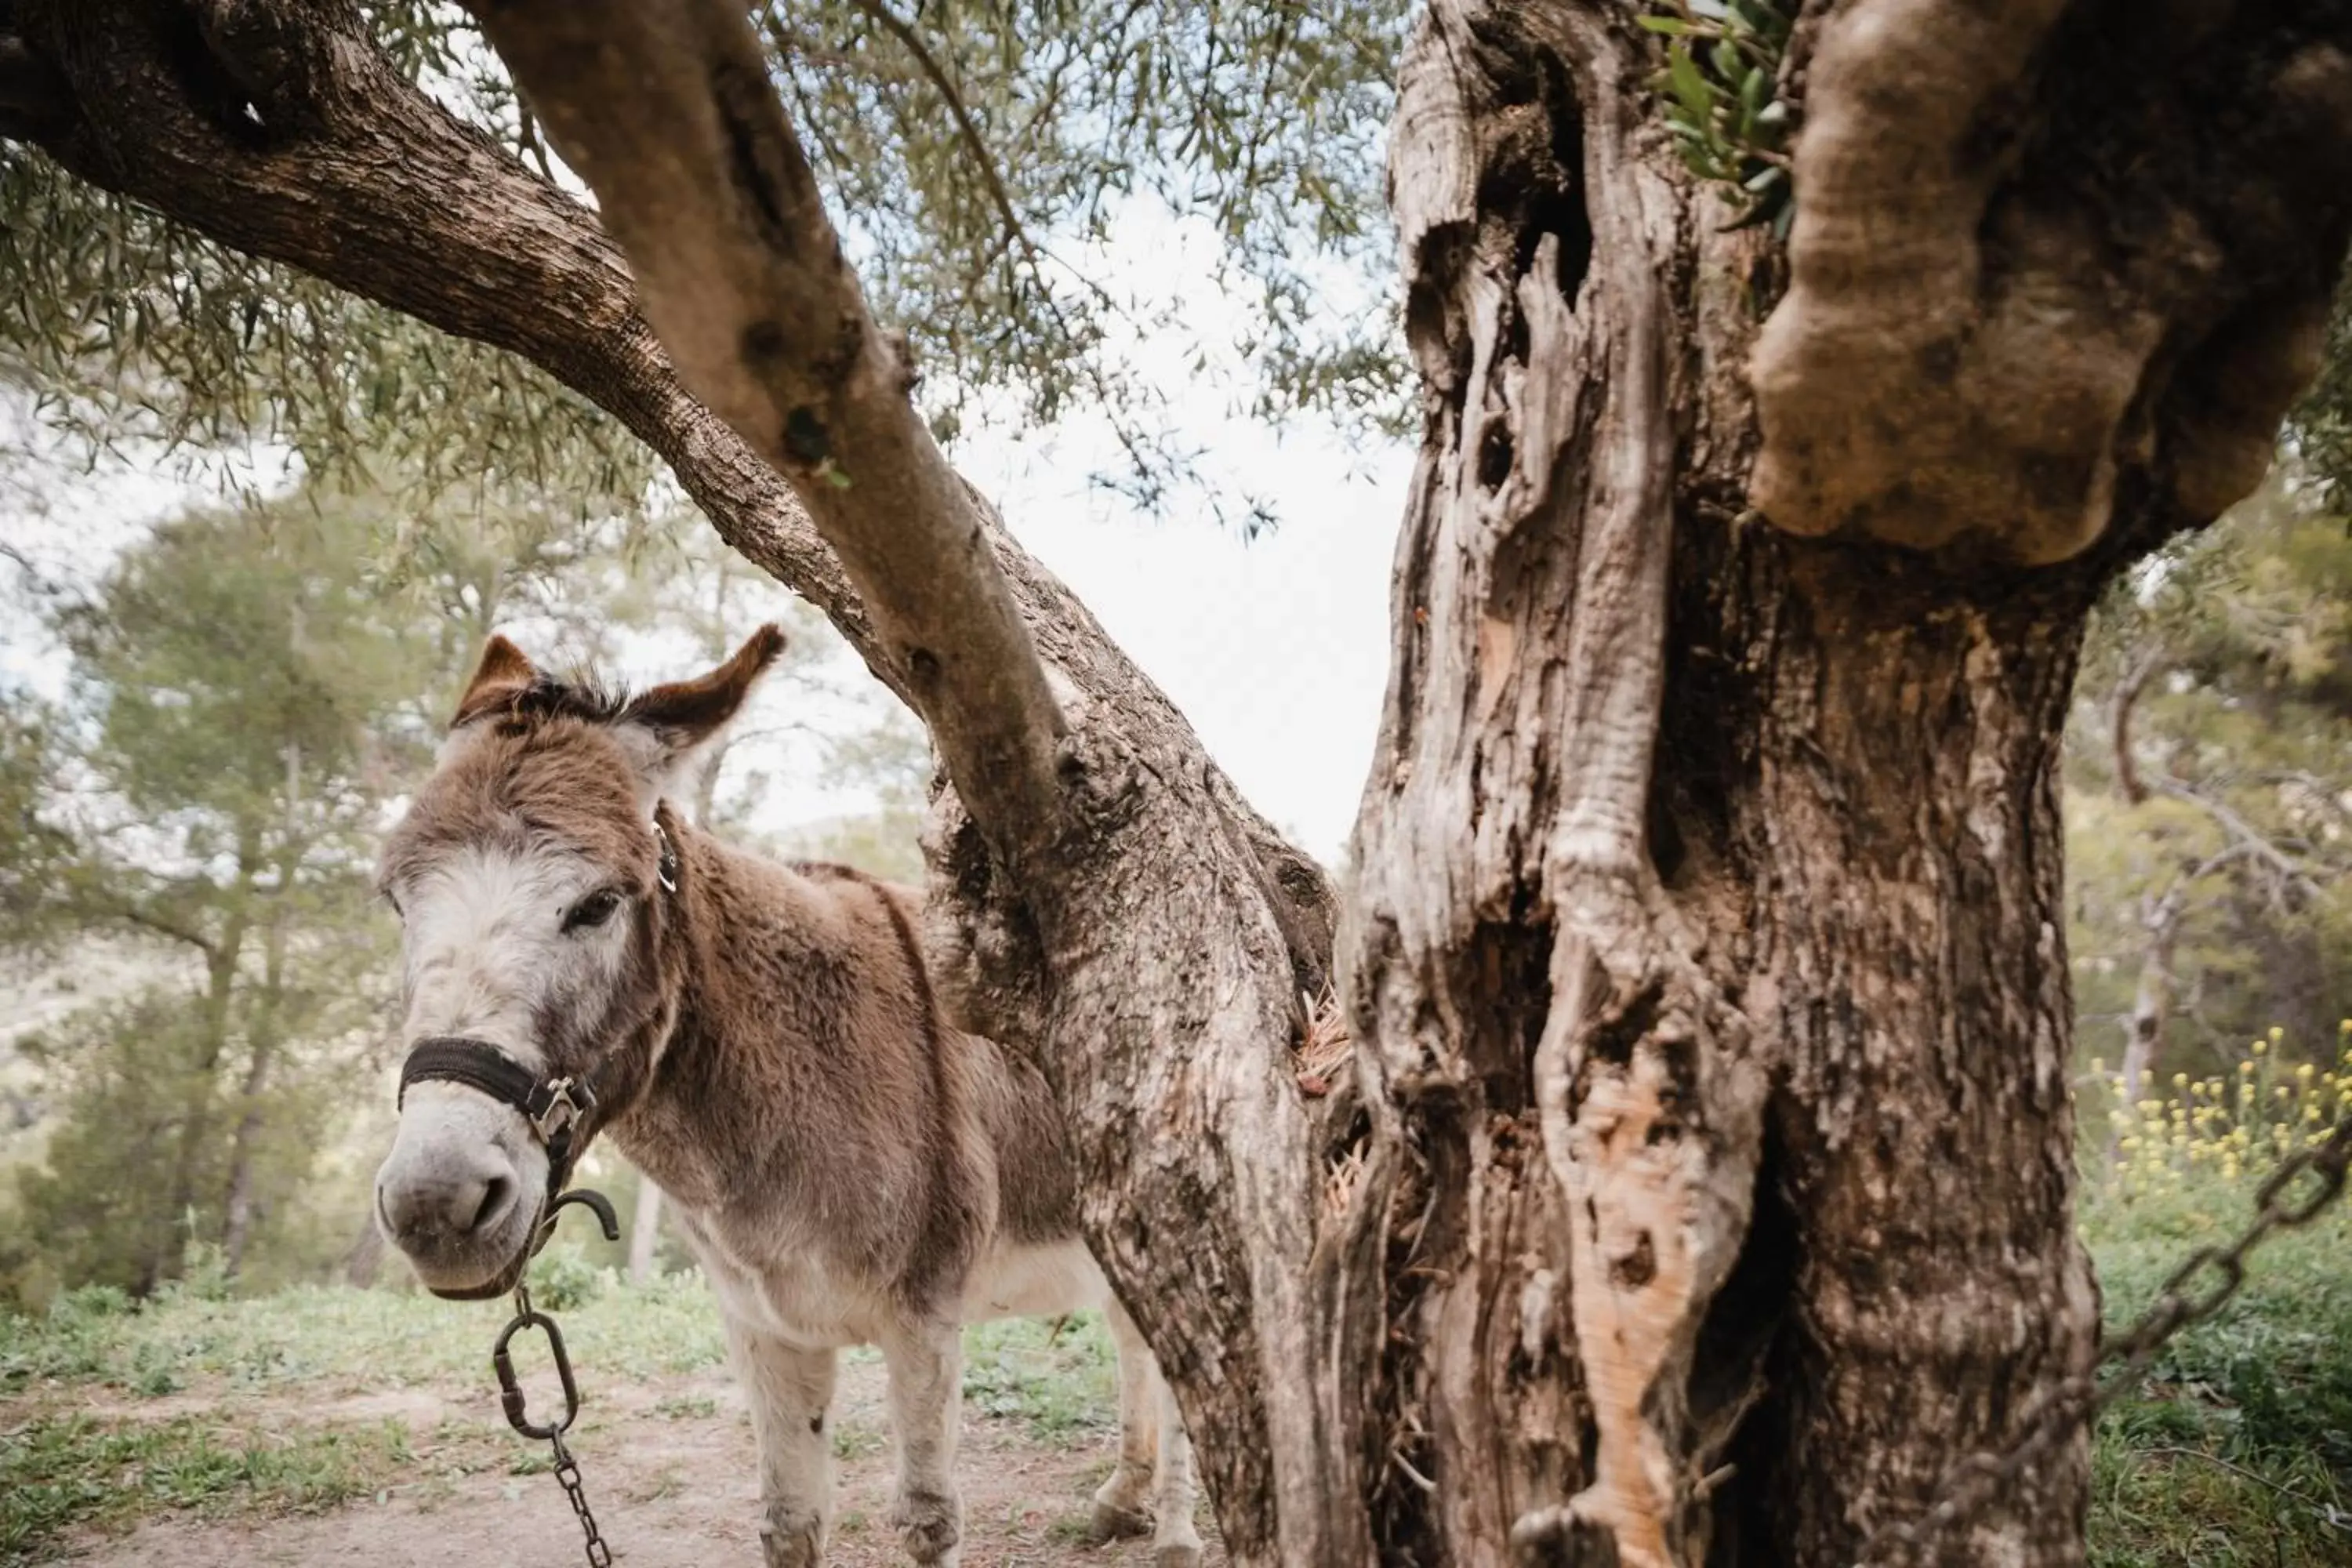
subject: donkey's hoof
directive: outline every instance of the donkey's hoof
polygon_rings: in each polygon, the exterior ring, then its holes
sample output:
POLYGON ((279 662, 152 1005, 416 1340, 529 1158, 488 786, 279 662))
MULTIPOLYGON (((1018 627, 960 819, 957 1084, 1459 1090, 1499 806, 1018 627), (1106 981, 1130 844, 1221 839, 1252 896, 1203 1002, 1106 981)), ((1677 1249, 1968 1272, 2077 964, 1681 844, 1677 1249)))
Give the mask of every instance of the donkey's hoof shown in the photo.
POLYGON ((824 1521, 815 1515, 778 1509, 771 1510, 760 1528, 765 1568, 821 1568, 824 1558, 824 1521))
POLYGON ((1197 1541, 1190 1542, 1168 1542, 1156 1544, 1153 1550, 1153 1568, 1200 1568, 1203 1559, 1202 1547, 1197 1541))
POLYGON ((1140 1536, 1150 1532, 1153 1521, 1149 1514, 1111 1500, 1098 1499, 1093 1503, 1087 1531, 1089 1542, 1099 1543, 1140 1536))
POLYGON ((917 1563, 953 1568, 958 1557, 957 1548, 961 1538, 961 1506, 954 1495, 933 1492, 915 1491, 901 1494, 893 1504, 890 1520, 908 1555, 917 1563))

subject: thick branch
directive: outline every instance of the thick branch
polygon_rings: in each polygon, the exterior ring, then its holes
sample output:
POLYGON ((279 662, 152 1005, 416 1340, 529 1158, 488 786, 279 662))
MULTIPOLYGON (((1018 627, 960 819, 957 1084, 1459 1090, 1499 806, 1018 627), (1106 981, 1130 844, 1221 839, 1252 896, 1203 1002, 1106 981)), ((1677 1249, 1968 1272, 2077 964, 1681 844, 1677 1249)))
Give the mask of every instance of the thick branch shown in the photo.
MULTIPOLYGON (((159 7, 60 0, 16 0, 11 37, 27 52, 23 79, 49 81, 66 106, 37 127, 0 122, 0 134, 26 135, 79 177, 138 200, 231 248, 285 263, 450 332, 516 353, 614 416, 662 458, 729 544, 823 610, 880 679, 911 697, 905 665, 877 633, 841 565, 778 474, 687 392, 637 309, 627 266, 590 210, 456 119, 404 79, 363 37, 342 30, 339 11, 285 5, 273 13, 297 27, 324 120, 265 141, 212 89, 227 66, 192 67, 185 45, 194 32, 159 7), (83 109, 137 102, 137 117, 83 109)), ((1185 721, 1062 585, 990 518, 982 532, 1048 661, 1136 726, 1197 746, 1185 721)), ((1300 984, 1318 989, 1328 973, 1334 902, 1322 871, 1255 813, 1213 764, 1203 781, 1255 858, 1286 928, 1300 984)))
POLYGON ((0 136, 26 138, 57 134, 71 124, 76 110, 68 86, 53 67, 29 51, 22 40, 0 29, 0 136))
POLYGON ((2111 710, 2111 733, 2117 788, 2126 804, 2137 805, 2147 798, 2147 789, 2140 775, 2132 743, 2131 725, 2137 703, 2149 681, 2164 663, 2160 651, 2152 651, 2136 659, 2114 694, 2111 710))
POLYGON ((1042 838, 1058 814, 1054 751, 1064 726, 1034 644, 990 552, 978 512, 912 405, 907 351, 877 330, 825 215, 810 165, 768 82, 763 57, 740 7, 719 0, 661 0, 473 5, 539 115, 551 142, 597 192, 604 224, 628 254, 646 310, 696 394, 788 479, 842 562, 902 667, 961 796, 1002 851, 1042 838))

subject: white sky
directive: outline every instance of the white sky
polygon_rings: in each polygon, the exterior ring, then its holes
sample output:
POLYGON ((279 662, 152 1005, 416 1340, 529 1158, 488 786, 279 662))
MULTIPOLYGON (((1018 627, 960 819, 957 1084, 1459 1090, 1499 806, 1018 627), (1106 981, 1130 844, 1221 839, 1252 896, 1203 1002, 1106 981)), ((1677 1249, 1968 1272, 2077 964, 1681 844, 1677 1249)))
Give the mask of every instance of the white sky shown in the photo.
MULTIPOLYGON (((1198 369, 1185 342, 1129 344, 1137 365, 1167 393, 1177 442, 1203 451, 1202 472, 1227 490, 1271 501, 1280 526, 1250 542, 1181 500, 1165 520, 1141 519, 1090 479, 1118 467, 1114 439, 1101 421, 1084 416, 1045 433, 985 428, 968 434, 952 455, 961 469, 995 500, 1016 536, 1088 604, 1112 635, 1187 714, 1210 751, 1262 811, 1309 852, 1334 860, 1349 835, 1369 759, 1386 675, 1387 581, 1412 457, 1402 445, 1354 446, 1309 423, 1279 432, 1231 410, 1244 403, 1247 368, 1229 354, 1198 369)), ((40 476, 46 512, 17 494, 0 494, 0 535, 53 570, 86 579, 151 521, 188 498, 171 474, 59 470, 40 476)), ((1140 213, 1122 228, 1117 253, 1086 258, 1090 274, 1120 278, 1141 297, 1171 290, 1202 341, 1236 336, 1240 316, 1207 280, 1212 252, 1200 232, 1172 219, 1140 213)), ((58 656, 14 603, 0 602, 0 690, 22 681, 54 693, 64 674, 58 656)), ((839 811, 850 804, 806 772, 777 768, 761 818, 779 826, 839 811)), ((637 663, 651 648, 613 672, 625 679, 668 679, 682 672, 637 663)), ((1338 279, 1334 306, 1362 310, 1377 303, 1338 279)))

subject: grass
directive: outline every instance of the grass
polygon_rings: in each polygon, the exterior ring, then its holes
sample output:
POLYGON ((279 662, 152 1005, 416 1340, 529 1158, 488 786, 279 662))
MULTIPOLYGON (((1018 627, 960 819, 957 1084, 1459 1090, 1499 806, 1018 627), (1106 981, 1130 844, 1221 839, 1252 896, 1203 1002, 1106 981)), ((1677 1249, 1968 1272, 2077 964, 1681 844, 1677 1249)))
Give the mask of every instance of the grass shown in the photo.
POLYGON ((150 1513, 179 1510, 204 1513, 318 1511, 376 1491, 407 1476, 413 1458, 405 1427, 394 1421, 332 1430, 232 1434, 205 1419, 185 1415, 157 1422, 108 1422, 71 1414, 32 1420, 0 1433, 0 1564, 39 1561, 46 1546, 74 1527, 122 1525, 150 1513))
POLYGON ((1116 1426, 1116 1353, 1099 1314, 1083 1313, 1060 1321, 1019 1318, 967 1328, 962 1390, 967 1413, 1018 1420, 1040 1441, 1066 1447, 1116 1426))
MULTIPOLYGON (((501 1434, 436 1432, 419 1446, 399 1422, 302 1426, 257 1435, 228 1428, 258 1396, 328 1397, 407 1388, 473 1388, 488 1398, 488 1348, 506 1306, 450 1303, 422 1295, 300 1287, 263 1298, 228 1301, 184 1290, 137 1306, 117 1290, 72 1291, 39 1319, 0 1312, 0 1566, 49 1560, 74 1532, 115 1528, 170 1511, 276 1513, 323 1509, 424 1479, 489 1469, 525 1477, 549 1468, 542 1448, 504 1445, 501 1434), (186 1415, 186 1397, 142 1415, 141 1406, 183 1394, 207 1403, 205 1415, 186 1415), (86 1410, 98 1393, 111 1394, 104 1420, 86 1410)), ((968 1415, 1015 1422, 1039 1441, 1066 1446, 1115 1423, 1115 1357, 1100 1317, 1087 1313, 1060 1325, 1013 1321, 968 1330, 964 1386, 968 1415)), ((724 1363, 724 1342, 707 1288, 690 1272, 632 1290, 607 1276, 584 1278, 558 1256, 552 1291, 533 1287, 540 1301, 562 1295, 561 1321, 575 1367, 596 1384, 691 1373, 724 1363)), ((675 1394, 654 1404, 653 1415, 669 1420, 710 1419, 719 1407, 708 1394, 675 1394)), ((881 1451, 887 1434, 848 1422, 835 1436, 844 1458, 881 1451)))
MULTIPOLYGON (((2090 1560, 2095 1568, 2317 1568, 2352 1563, 2352 1211, 2343 1202, 2308 1228, 2274 1234, 2251 1258, 2245 1283, 2215 1318, 2179 1333, 2162 1352, 2145 1388, 2121 1401, 2101 1423, 2095 1447, 2090 1560)), ((2184 1082, 2131 1112, 2141 1140, 2090 1183, 2082 1231, 2099 1266, 2110 1331, 2120 1331, 2147 1309, 2169 1274, 2195 1247, 2230 1238, 2254 1215, 2255 1190, 2275 1157, 2277 1127, 2306 1128, 2308 1101, 2292 1091, 2299 1082, 2335 1116, 2345 1092, 2336 1074, 2276 1069, 2276 1037, 2251 1048, 2236 1077, 2252 1093, 2184 1082)))
MULTIPOLYGON (((487 1375, 488 1349, 507 1306, 446 1302, 427 1296, 304 1286, 258 1299, 220 1301, 181 1295, 134 1311, 118 1291, 85 1290, 65 1295, 44 1319, 0 1313, 0 1395, 19 1394, 45 1384, 95 1384, 142 1396, 168 1394, 196 1380, 213 1381, 239 1391, 300 1387, 352 1391, 473 1382, 487 1375)), ((609 1288, 562 1313, 562 1331, 575 1365, 630 1380, 697 1370, 721 1363, 725 1347, 707 1291, 697 1276, 680 1274, 638 1290, 609 1288)))

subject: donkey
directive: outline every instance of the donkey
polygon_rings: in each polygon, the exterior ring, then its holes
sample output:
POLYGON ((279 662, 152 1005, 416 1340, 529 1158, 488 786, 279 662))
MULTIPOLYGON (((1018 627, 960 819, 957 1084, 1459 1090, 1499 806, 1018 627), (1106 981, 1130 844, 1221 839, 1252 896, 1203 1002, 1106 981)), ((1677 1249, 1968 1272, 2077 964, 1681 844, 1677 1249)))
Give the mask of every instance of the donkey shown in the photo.
POLYGON ((1152 1529, 1157 1568, 1196 1568, 1191 1446, 1163 1377, 1079 1235, 1074 1170, 1056 1110, 1038 1072, 994 1043, 942 1021, 915 933, 919 895, 835 866, 783 864, 732 847, 681 819, 663 796, 692 752, 728 722, 784 642, 771 625, 709 674, 626 697, 547 677, 504 637, 492 637, 460 700, 432 774, 384 845, 379 884, 403 922, 404 1037, 411 1043, 396 1138, 375 1183, 379 1224, 436 1294, 471 1300, 511 1289, 573 1158, 602 1131, 672 1198, 679 1226, 712 1286, 758 1441, 768 1568, 812 1568, 822 1561, 831 1516, 831 1406, 839 1348, 872 1342, 884 1353, 898 1461, 892 1522, 915 1563, 954 1565, 962 1525, 956 1479, 963 1322, 1100 1308, 1118 1352, 1119 1461, 1094 1498, 1093 1526, 1105 1538, 1152 1529))

